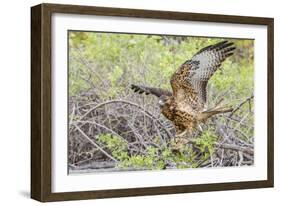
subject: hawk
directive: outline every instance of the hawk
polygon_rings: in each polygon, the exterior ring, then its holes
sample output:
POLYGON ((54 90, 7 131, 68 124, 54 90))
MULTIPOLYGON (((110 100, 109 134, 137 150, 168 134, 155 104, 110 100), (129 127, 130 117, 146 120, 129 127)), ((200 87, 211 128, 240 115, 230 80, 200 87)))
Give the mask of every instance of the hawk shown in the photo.
POLYGON ((145 93, 146 95, 150 94, 159 98, 159 104, 161 109, 161 113, 174 124, 177 136, 181 136, 187 133, 191 133, 198 123, 203 122, 212 116, 221 113, 231 112, 232 108, 221 106, 223 99, 218 102, 214 108, 206 109, 207 92, 206 90, 208 81, 214 74, 221 65, 223 61, 234 53, 235 47, 233 42, 223 41, 216 44, 205 47, 196 53, 191 59, 184 62, 171 77, 170 82, 172 88, 172 92, 164 89, 132 84, 131 89, 135 92, 140 94, 145 93))

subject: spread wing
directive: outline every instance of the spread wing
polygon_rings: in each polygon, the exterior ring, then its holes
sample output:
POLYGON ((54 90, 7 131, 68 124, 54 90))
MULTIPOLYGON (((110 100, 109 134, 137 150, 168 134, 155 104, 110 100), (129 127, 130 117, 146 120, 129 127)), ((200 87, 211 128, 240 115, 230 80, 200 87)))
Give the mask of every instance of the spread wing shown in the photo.
POLYGON ((136 85, 132 84, 131 87, 131 89, 135 92, 140 94, 145 93, 146 95, 150 94, 154 95, 158 97, 160 97, 164 95, 165 96, 172 96, 172 92, 170 92, 170 91, 159 88, 149 87, 140 85, 136 85))
POLYGON ((171 79, 171 84, 173 91, 174 96, 179 100, 186 99, 190 105, 194 108, 203 108, 206 101, 206 97, 207 95, 206 90, 207 82, 221 65, 222 62, 228 57, 232 55, 235 48, 232 42, 223 41, 216 44, 208 46, 202 49, 193 56, 191 60, 189 60, 182 64, 179 68, 173 75, 171 79))

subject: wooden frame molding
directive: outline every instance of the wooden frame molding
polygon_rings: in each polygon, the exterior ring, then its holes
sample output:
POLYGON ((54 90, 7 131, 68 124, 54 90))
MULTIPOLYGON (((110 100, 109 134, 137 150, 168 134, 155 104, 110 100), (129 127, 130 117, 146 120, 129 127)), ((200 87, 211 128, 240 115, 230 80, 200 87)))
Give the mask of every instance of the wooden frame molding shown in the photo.
POLYGON ((274 22, 273 18, 249 17, 207 14, 176 12, 112 8, 84 6, 49 4, 41 4, 31 8, 31 197, 42 202, 53 201, 72 200, 117 197, 147 195, 155 195, 177 193, 197 192, 227 190, 258 188, 273 187, 274 177, 274 127, 274 95, 273 70, 274 22), (51 112, 51 60, 51 17, 53 13, 62 13, 86 15, 116 16, 125 17, 150 18, 160 19, 181 20, 209 22, 217 22, 247 24, 258 25, 266 25, 268 30, 268 66, 267 70, 268 80, 268 149, 268 161, 267 169, 268 175, 267 180, 263 181, 256 181, 225 183, 173 186, 126 189, 105 190, 58 193, 52 193, 51 188, 51 123, 52 119, 51 112))

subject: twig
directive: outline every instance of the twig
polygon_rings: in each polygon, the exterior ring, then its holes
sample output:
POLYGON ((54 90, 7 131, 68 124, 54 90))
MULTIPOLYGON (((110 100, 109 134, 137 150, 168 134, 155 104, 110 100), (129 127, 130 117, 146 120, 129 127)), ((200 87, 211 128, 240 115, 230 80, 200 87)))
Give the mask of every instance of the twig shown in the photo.
POLYGON ((75 110, 75 104, 73 104, 73 107, 72 112, 70 116, 69 124, 72 124, 74 118, 75 110))
MULTIPOLYGON (((226 118, 227 118, 227 122, 232 121, 238 123, 241 121, 238 119, 236 119, 232 117, 231 118, 227 116, 223 116, 226 118)), ((250 128, 254 129, 254 127, 250 125, 244 124, 246 123, 241 123, 240 125, 244 127, 250 128)))
POLYGON ((235 112, 239 110, 242 106, 253 98, 254 98, 254 94, 252 94, 252 95, 240 103, 228 116, 230 119, 232 117, 235 112))
POLYGON ((82 116, 79 120, 82 120, 84 118, 93 111, 105 105, 113 103, 122 103, 134 106, 138 108, 148 116, 156 121, 166 133, 171 140, 172 138, 172 136, 170 132, 166 130, 166 129, 158 119, 152 114, 148 111, 146 110, 142 107, 132 102, 124 100, 110 100, 99 104, 92 108, 82 116))
POLYGON ((243 152, 239 151, 238 150, 239 159, 238 166, 242 166, 241 165, 244 159, 243 156, 243 152))
POLYGON ((215 146, 221 148, 234 150, 244 152, 251 155, 254 155, 254 153, 253 149, 249 148, 241 147, 233 144, 229 144, 223 143, 225 144, 215 143, 215 146))
POLYGON ((103 78, 96 72, 92 69, 92 67, 88 61, 84 58, 83 57, 82 52, 79 47, 75 47, 76 51, 79 55, 79 58, 83 65, 87 68, 93 73, 95 74, 95 75, 99 80, 100 81, 104 84, 103 85, 108 87, 109 86, 108 83, 107 84, 105 80, 104 82, 104 78, 103 78))
POLYGON ((130 127, 136 138, 137 139, 138 139, 141 144, 146 148, 147 148, 147 145, 142 136, 137 132, 135 127, 130 123, 128 123, 129 128, 130 127))
POLYGON ((220 166, 223 166, 224 153, 224 149, 222 149, 221 152, 221 157, 220 166))
POLYGON ((104 154, 108 157, 116 162, 118 162, 118 161, 103 149, 90 138, 80 129, 81 128, 76 125, 74 125, 81 134, 92 144, 97 148, 104 154))
POLYGON ((121 138, 128 144, 128 141, 117 133, 111 129, 105 126, 95 122, 96 121, 78 121, 76 122, 83 123, 84 126, 85 123, 92 124, 93 124, 106 130, 107 130, 114 135, 115 135, 121 138))
MULTIPOLYGON (((75 164, 74 166, 72 163, 71 168, 72 170, 76 170, 89 169, 99 169, 112 168, 116 167, 116 162, 109 161, 97 162, 93 162, 93 161, 85 163, 86 161, 84 163, 84 160, 82 164, 81 162, 75 164)), ((88 159, 87 161, 89 161, 88 159)))

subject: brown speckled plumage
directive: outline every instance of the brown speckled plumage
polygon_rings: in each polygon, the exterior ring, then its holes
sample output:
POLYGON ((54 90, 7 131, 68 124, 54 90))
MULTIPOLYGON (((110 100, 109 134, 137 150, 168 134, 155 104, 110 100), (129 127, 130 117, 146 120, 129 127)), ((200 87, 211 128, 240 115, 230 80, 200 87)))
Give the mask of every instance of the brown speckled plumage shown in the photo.
POLYGON ((203 121, 214 115, 219 113, 230 112, 232 108, 221 107, 219 103, 215 108, 208 110, 204 110, 205 104, 206 104, 207 94, 206 89, 208 81, 220 66, 223 61, 228 57, 232 55, 235 48, 231 42, 225 41, 212 45, 211 45, 202 49, 198 52, 189 60, 183 63, 172 76, 170 81, 172 89, 172 92, 164 90, 163 89, 137 85, 131 85, 131 87, 135 92, 148 94, 152 94, 158 97, 161 108, 161 111, 164 116, 174 123, 178 135, 179 134, 185 131, 191 132, 197 125, 201 121, 203 121))

